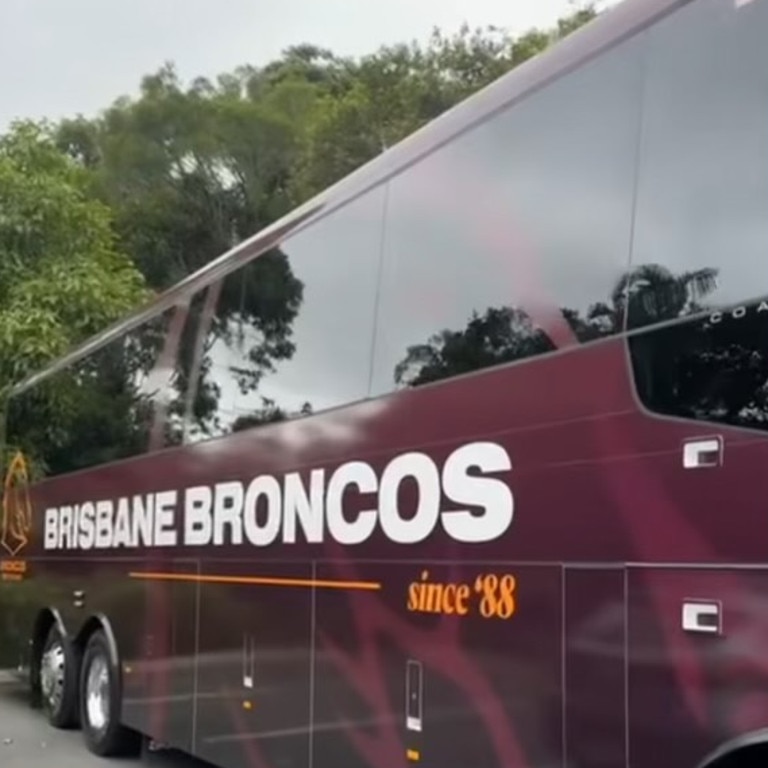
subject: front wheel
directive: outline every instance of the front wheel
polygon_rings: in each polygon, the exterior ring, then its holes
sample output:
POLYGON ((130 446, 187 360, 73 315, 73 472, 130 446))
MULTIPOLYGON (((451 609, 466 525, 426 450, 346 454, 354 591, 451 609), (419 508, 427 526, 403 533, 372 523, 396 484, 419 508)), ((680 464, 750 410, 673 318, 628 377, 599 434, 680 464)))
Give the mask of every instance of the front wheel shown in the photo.
POLYGON ((122 703, 121 699, 122 695, 117 663, 112 657, 107 639, 102 631, 97 631, 90 637, 82 660, 80 686, 81 724, 87 748, 94 754, 105 757, 137 755, 141 748, 141 738, 137 733, 124 727, 120 722, 122 703))

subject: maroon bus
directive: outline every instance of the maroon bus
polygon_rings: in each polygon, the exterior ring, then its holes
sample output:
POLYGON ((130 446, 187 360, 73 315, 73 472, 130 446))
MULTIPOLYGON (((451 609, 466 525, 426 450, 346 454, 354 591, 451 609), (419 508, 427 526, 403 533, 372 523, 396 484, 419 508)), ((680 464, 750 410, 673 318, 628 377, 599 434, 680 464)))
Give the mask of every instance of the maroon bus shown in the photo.
POLYGON ((521 66, 282 220, 189 277, 145 308, 15 388, 6 406, 7 467, 2 510, 1 625, 7 663, 21 670, 54 727, 81 727, 89 749, 103 755, 131 751, 144 736, 227 768, 550 768, 684 768, 763 765, 768 742, 768 0, 629 0, 536 59, 521 66))

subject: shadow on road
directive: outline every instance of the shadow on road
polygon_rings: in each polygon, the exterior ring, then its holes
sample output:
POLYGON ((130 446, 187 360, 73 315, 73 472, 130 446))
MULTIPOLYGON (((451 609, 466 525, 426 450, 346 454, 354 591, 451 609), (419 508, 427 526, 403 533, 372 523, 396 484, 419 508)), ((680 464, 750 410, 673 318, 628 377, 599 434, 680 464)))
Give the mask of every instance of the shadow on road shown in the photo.
POLYGON ((57 730, 48 725, 41 712, 30 707, 25 687, 16 680, 0 672, 0 767, 5 768, 33 768, 54 761, 58 768, 104 768, 110 764, 136 768, 212 768, 207 764, 171 750, 151 751, 146 746, 143 755, 139 760, 106 760, 91 755, 84 746, 79 732, 57 730))

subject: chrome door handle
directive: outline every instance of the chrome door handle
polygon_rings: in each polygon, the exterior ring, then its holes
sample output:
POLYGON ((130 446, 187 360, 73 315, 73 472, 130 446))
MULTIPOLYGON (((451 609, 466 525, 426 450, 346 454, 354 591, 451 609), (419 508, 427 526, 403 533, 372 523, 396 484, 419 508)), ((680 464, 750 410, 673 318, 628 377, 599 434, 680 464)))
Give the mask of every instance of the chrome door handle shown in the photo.
POLYGON ((720 634, 722 630, 722 606, 718 601, 702 600, 686 600, 682 607, 682 627, 684 631, 711 634, 720 634))

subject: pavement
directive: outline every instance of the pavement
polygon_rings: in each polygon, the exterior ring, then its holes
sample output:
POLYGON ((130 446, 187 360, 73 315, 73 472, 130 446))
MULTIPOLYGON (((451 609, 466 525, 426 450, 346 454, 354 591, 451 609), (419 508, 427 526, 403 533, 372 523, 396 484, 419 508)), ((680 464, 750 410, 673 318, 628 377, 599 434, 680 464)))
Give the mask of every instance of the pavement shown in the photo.
POLYGON ((173 752, 147 753, 139 760, 106 760, 95 756, 88 752, 83 743, 79 731, 60 731, 49 726, 42 713, 29 707, 22 685, 6 673, 0 672, 0 767, 5 768, 39 768, 52 762, 59 768, 104 768, 111 765, 120 765, 126 768, 205 768, 204 764, 173 752))

